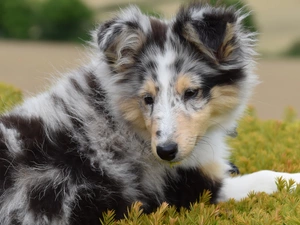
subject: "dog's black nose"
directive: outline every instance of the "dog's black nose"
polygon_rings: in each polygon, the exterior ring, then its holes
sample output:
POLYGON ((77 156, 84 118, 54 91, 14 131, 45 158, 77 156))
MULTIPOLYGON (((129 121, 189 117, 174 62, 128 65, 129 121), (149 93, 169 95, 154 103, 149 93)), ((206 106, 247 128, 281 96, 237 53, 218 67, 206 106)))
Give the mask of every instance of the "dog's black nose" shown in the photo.
POLYGON ((164 160, 170 161, 174 159, 175 158, 178 151, 178 145, 175 143, 169 143, 161 146, 157 146, 157 153, 160 158, 164 160))

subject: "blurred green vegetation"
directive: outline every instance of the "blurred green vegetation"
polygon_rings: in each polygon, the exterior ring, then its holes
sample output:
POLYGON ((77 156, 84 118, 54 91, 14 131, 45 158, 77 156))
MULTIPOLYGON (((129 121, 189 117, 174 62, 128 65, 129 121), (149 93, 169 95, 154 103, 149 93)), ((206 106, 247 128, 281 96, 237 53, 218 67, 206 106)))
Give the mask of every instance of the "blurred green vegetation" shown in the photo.
POLYGON ((299 40, 295 42, 286 50, 288 51, 284 52, 284 56, 293 57, 300 57, 300 40, 299 40))
POLYGON ((92 18, 93 14, 91 10, 80 1, 78 0, 49 0, 44 3, 40 13, 40 25, 43 29, 42 34, 42 38, 46 39, 59 40, 71 40, 79 37, 85 39, 89 38, 88 34, 89 30, 92 26, 92 18))
POLYGON ((263 121, 256 117, 254 108, 250 108, 247 115, 239 122, 238 133, 238 137, 234 139, 229 139, 229 143, 233 150, 232 159, 240 169, 241 173, 249 173, 264 169, 268 169, 278 171, 295 172, 300 171, 299 157, 300 149, 300 143, 299 139, 300 135, 300 122, 297 118, 297 113, 291 108, 287 108, 285 111, 285 115, 282 121, 270 120, 263 121))
POLYGON ((7 84, 0 83, 0 114, 10 109, 15 105, 21 102, 22 100, 22 95, 21 91, 11 86, 5 85, 7 84))
POLYGON ((34 23, 34 9, 33 4, 30 4, 28 0, 12 0, 14 1, 6 0, 0 0, 0 35, 6 37, 11 37, 18 38, 22 39, 29 38, 29 32, 31 27, 34 23))
POLYGON ((36 0, 0 0, 0 37, 22 39, 49 40, 58 40, 77 41, 86 40, 88 37, 88 32, 93 25, 93 11, 87 7, 84 3, 79 0, 42 0, 44 1, 36 0))

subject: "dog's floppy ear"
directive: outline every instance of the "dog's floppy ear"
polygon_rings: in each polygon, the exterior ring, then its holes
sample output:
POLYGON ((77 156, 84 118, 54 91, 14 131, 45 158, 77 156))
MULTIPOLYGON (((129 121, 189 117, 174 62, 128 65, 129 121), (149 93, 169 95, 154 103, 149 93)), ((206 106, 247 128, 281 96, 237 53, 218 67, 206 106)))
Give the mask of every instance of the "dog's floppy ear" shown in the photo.
POLYGON ((97 31, 97 42, 100 49, 103 53, 109 65, 117 72, 121 72, 134 62, 134 56, 142 46, 146 39, 146 28, 141 26, 141 24, 147 25, 147 18, 142 14, 138 8, 134 7, 130 7, 122 12, 118 17, 114 18, 100 26, 97 31))
POLYGON ((239 31, 239 20, 238 15, 233 9, 226 9, 221 7, 215 8, 203 3, 195 3, 185 7, 181 8, 175 20, 173 30, 182 38, 188 41, 194 45, 216 63, 222 63, 232 59, 232 54, 239 46, 236 38, 239 31))

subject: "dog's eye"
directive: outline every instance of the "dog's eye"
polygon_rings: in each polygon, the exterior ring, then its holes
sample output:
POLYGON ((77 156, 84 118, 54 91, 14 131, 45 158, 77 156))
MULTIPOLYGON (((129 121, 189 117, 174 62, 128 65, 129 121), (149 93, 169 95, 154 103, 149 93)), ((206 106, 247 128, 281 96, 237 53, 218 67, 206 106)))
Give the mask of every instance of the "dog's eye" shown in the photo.
POLYGON ((145 104, 148 105, 152 105, 154 102, 154 100, 152 96, 145 96, 144 99, 145 104))
POLYGON ((187 89, 184 94, 184 100, 186 101, 196 97, 198 95, 199 91, 199 89, 187 89))

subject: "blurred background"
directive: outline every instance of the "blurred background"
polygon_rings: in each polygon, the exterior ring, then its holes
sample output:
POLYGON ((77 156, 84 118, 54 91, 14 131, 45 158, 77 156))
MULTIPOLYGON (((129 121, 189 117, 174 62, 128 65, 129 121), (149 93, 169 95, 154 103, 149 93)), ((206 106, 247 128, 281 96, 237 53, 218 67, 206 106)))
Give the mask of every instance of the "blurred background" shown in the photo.
MULTIPOLYGON (((144 0, 117 0, 113 1, 107 0, 0 0, 0 82, 12 85, 22 90, 25 96, 31 96, 46 89, 49 85, 49 80, 83 64, 86 59, 84 42, 89 40, 88 31, 102 21, 112 17, 117 10, 126 6, 130 3, 139 5, 143 12, 156 16, 163 16, 169 18, 175 14, 183 0, 154 0, 150 1, 144 0)), ((282 119, 285 110, 289 107, 293 107, 299 118, 300 112, 300 0, 274 0, 270 1, 250 0, 223 0, 224 4, 232 5, 247 12, 252 11, 251 16, 245 21, 245 25, 248 29, 259 32, 257 50, 260 54, 257 59, 257 73, 262 81, 255 90, 251 103, 257 111, 257 115, 262 119, 282 119)))

